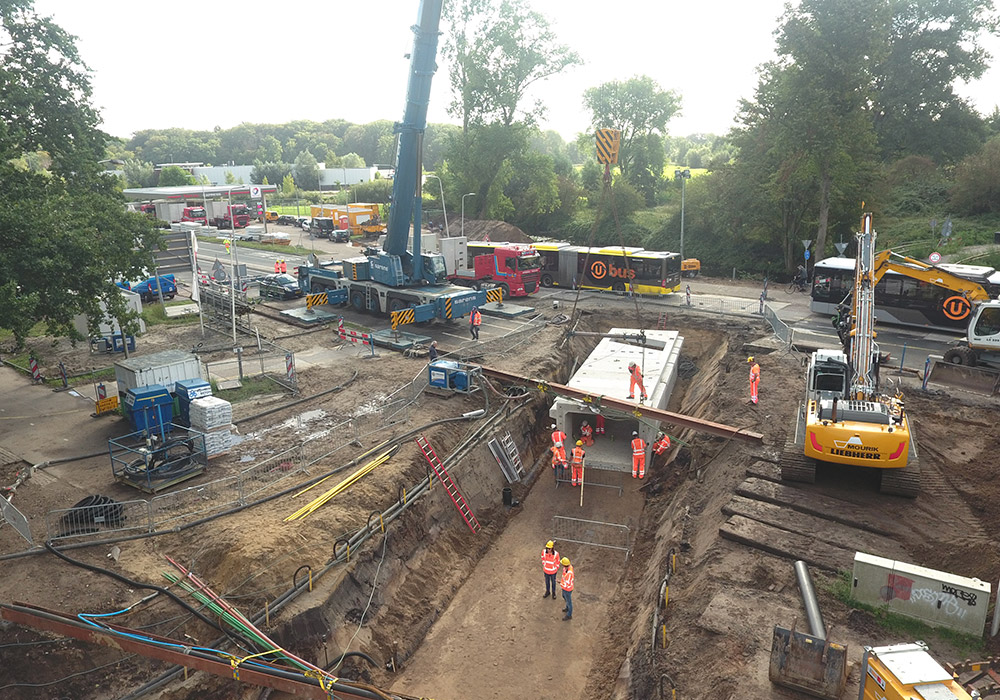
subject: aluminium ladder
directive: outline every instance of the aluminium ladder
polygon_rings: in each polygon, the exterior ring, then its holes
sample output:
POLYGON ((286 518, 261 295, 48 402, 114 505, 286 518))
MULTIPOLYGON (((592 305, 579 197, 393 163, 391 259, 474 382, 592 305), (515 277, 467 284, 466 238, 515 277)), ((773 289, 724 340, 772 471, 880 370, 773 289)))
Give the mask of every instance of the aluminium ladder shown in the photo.
POLYGON ((519 479, 525 476, 525 471, 517 448, 513 441, 509 432, 506 432, 500 439, 500 443, 504 448, 519 479))
POLYGON ((482 528, 454 481, 450 476, 434 450, 423 435, 419 435, 415 441, 436 475, 443 485, 452 501, 468 526, 475 534, 482 528))

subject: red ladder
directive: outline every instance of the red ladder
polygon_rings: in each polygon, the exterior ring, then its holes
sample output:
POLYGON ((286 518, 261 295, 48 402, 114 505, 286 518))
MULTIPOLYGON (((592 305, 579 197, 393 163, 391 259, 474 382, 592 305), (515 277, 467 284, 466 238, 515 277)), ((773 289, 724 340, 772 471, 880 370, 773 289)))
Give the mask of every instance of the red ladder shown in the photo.
POLYGON ((478 521, 437 455, 426 439, 421 435, 414 439, 418 446, 438 478, 445 488, 449 496, 470 529, 476 534, 481 528, 478 521))
POLYGON ((666 330, 668 323, 668 316, 666 312, 661 312, 659 315, 657 325, 657 329, 662 330, 666 330))

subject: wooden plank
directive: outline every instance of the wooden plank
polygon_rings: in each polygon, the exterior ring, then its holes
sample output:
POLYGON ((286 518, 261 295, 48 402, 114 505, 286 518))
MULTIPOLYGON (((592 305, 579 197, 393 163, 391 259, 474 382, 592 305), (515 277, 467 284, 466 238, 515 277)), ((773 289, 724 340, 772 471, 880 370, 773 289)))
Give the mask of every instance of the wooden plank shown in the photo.
POLYGON ((879 511, 870 507, 856 505, 847 501, 827 496, 812 489, 806 489, 756 478, 747 478, 736 490, 737 494, 748 498, 772 503, 870 532, 885 535, 891 537, 900 533, 893 529, 894 524, 891 520, 879 517, 879 511))
POLYGON ((809 536, 784 530, 737 515, 730 517, 718 530, 722 537, 778 556, 795 560, 801 559, 810 565, 831 572, 852 569, 855 552, 826 543, 809 536))
POLYGON ((762 460, 758 460, 746 469, 746 476, 762 479, 768 481, 781 482, 781 469, 779 465, 762 460))
POLYGON ((781 529, 796 533, 808 533, 820 541, 826 542, 838 547, 867 553, 892 559, 907 559, 906 550, 892 539, 819 517, 796 511, 771 503, 751 499, 736 495, 722 510, 726 516, 739 515, 781 529))

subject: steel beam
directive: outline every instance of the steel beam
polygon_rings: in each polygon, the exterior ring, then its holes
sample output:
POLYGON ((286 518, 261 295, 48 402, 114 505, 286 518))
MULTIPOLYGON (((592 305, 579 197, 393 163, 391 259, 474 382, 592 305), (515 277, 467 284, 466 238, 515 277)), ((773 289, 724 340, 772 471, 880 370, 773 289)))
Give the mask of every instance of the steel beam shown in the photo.
POLYGON ((734 438, 753 443, 762 443, 763 434, 685 415, 603 395, 596 395, 564 385, 543 380, 524 377, 507 372, 483 366, 482 371, 483 375, 505 382, 556 394, 576 399, 595 407, 608 407, 630 414, 638 418, 646 417, 698 431, 729 438, 734 438))
MULTIPOLYGON (((274 673, 269 673, 250 666, 238 666, 235 670, 229 660, 208 658, 202 655, 193 655, 190 645, 171 639, 108 624, 112 631, 102 630, 88 625, 64 613, 22 603, 0 604, 0 617, 18 624, 52 632, 57 634, 182 666, 255 685, 272 688, 300 697, 328 700, 333 697, 349 700, 370 700, 387 695, 376 689, 358 688, 356 694, 341 680, 321 688, 316 681, 297 671, 254 659, 255 663, 268 667, 274 673), (135 635, 178 647, 166 647, 127 635, 135 635), (286 677, 293 674, 302 676, 302 680, 286 677)), ((409 697, 396 694, 400 699, 409 697)))

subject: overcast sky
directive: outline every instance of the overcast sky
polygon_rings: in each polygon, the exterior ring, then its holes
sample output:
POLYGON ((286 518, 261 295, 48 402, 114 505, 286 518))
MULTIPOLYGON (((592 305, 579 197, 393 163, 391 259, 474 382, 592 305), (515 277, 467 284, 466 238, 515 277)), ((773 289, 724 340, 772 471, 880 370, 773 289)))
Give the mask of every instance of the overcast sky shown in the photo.
MULTIPOLYGON (((76 37, 81 55, 93 72, 94 104, 103 115, 105 131, 124 138, 139 130, 176 127, 192 129, 230 128, 241 123, 281 123, 301 119, 321 121, 338 117, 356 123, 402 119, 408 67, 418 0, 288 0, 284 2, 193 0, 153 3, 118 0, 35 0, 35 7, 76 37)), ((784 0, 704 0, 679 3, 672 0, 530 0, 551 22, 559 38, 582 57, 586 64, 549 79, 536 92, 549 109, 542 128, 556 130, 568 140, 590 127, 582 102, 583 91, 607 81, 645 75, 682 96, 682 114, 668 124, 671 134, 724 133, 732 126, 739 99, 753 97, 757 66, 773 57, 774 33, 784 0)), ((994 36, 988 43, 994 67, 978 83, 958 88, 983 114, 991 113, 1000 98, 1000 41, 994 36)), ((457 123, 446 112, 451 95, 446 66, 442 63, 433 83, 428 121, 457 123)))

